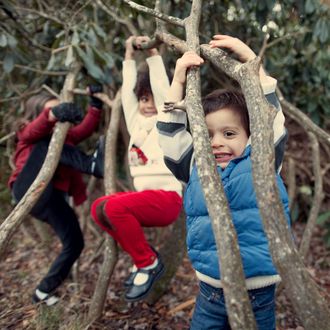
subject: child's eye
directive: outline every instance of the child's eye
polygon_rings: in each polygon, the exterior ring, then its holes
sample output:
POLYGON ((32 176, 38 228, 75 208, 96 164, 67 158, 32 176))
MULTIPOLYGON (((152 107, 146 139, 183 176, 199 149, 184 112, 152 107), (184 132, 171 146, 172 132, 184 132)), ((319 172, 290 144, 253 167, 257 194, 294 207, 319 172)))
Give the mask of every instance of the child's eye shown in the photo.
POLYGON ((142 97, 141 100, 143 102, 148 102, 148 98, 146 97, 142 97))
POLYGON ((225 137, 232 137, 237 134, 234 133, 236 132, 230 131, 225 131, 224 134, 225 137))

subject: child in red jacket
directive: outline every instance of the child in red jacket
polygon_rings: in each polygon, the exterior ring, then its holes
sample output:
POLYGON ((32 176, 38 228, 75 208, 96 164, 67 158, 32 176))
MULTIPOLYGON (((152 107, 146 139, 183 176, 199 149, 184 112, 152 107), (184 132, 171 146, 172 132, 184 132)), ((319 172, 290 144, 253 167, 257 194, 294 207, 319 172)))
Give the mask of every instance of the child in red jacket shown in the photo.
MULTIPOLYGON (((41 168, 47 153, 50 139, 54 126, 57 121, 63 122, 67 121, 76 124, 81 120, 81 123, 69 129, 61 156, 60 163, 52 179, 30 212, 33 217, 50 225, 61 241, 63 248, 46 275, 40 282, 33 295, 33 302, 44 302, 48 305, 53 305, 60 299, 53 294, 58 286, 65 280, 72 266, 79 256, 84 246, 83 237, 76 214, 68 203, 67 198, 69 194, 73 197, 75 204, 79 205, 86 200, 86 191, 80 171, 100 177, 103 177, 103 151, 101 146, 93 156, 89 156, 80 151, 75 145, 90 136, 97 128, 101 115, 102 102, 91 94, 91 100, 88 112, 83 120, 80 109, 72 103, 60 103, 52 94, 42 93, 29 98, 25 105, 25 117, 19 124, 16 134, 17 144, 14 156, 15 168, 9 180, 9 186, 12 191, 13 198, 17 202, 22 198, 37 176, 41 168)), ((100 91, 91 86, 89 90, 96 92, 100 91)))

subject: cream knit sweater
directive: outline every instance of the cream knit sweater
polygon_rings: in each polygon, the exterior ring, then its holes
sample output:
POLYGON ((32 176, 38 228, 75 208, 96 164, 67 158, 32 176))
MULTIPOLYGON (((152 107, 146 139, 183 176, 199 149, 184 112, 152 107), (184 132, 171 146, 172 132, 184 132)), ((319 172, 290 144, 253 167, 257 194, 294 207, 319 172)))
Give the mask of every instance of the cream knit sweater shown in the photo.
MULTIPOLYGON (((133 60, 124 60, 123 66, 122 102, 127 128, 131 137, 128 150, 131 149, 132 144, 139 144, 139 147, 148 159, 146 165, 136 165, 130 164, 130 172, 133 179, 134 186, 137 191, 152 189, 158 190, 159 189, 170 191, 175 191, 181 195, 182 193, 182 185, 173 175, 166 166, 163 159, 163 153, 158 143, 158 132, 156 126, 157 116, 146 118, 139 113, 138 100, 134 92, 134 88, 136 84, 137 74, 136 62, 133 60)), ((158 111, 162 109, 167 92, 169 88, 169 82, 161 56, 157 55, 146 59, 149 68, 150 82, 155 104, 158 111)))

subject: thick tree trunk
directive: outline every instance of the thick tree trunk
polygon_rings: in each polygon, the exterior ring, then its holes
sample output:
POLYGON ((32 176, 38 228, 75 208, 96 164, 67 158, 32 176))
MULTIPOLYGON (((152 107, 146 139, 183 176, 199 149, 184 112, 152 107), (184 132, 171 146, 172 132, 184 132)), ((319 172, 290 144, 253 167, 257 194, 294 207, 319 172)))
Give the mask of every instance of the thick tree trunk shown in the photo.
MULTIPOLYGON (((223 286, 228 314, 230 323, 232 329, 256 329, 256 324, 247 292, 245 284, 245 279, 238 244, 236 233, 231 219, 229 206, 217 171, 214 157, 212 153, 203 111, 201 103, 200 82, 199 68, 193 68, 188 71, 186 94, 185 102, 193 139, 194 149, 197 169, 205 197, 207 206, 211 220, 217 246, 221 268, 221 281, 223 286)), ((199 46, 198 31, 199 19, 201 12, 201 1, 193 1, 191 12, 191 16, 186 20, 186 30, 188 49, 192 50, 199 53, 199 46)))
POLYGON ((252 159, 254 182, 258 203, 273 259, 296 312, 303 324, 306 330, 319 329, 330 329, 330 314, 325 302, 305 267, 293 242, 284 213, 284 209, 279 196, 274 169, 275 163, 273 140, 273 131, 272 127, 275 114, 274 109, 270 108, 263 94, 258 77, 259 65, 258 61, 253 61, 236 68, 236 79, 240 84, 246 100, 249 111, 252 147, 252 159))
MULTIPOLYGON (((18 227, 29 213, 53 176, 58 164, 66 136, 71 124, 67 122, 63 123, 57 122, 55 126, 44 163, 36 179, 23 197, 13 210, 0 226, 0 257, 3 255, 7 246, 18 227)), ((74 87, 76 76, 80 68, 80 65, 75 65, 67 75, 61 94, 61 102, 71 102, 73 99, 73 95, 72 91, 74 87)))

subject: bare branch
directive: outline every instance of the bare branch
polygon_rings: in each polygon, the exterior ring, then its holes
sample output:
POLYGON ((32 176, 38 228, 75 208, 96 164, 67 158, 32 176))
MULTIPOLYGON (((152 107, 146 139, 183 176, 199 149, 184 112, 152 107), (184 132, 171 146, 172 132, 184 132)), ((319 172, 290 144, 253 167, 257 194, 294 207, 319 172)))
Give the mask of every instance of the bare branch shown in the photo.
POLYGON ((28 8, 24 7, 20 7, 16 6, 15 9, 18 11, 24 11, 44 18, 50 21, 52 21, 62 26, 63 26, 67 25, 62 21, 44 12, 28 8))
MULTIPOLYGON (((110 280, 117 261, 117 254, 118 254, 116 242, 111 236, 106 234, 104 254, 104 259, 100 273, 89 309, 87 322, 92 322, 101 316, 105 301, 110 280)), ((116 95, 113 104, 110 123, 107 132, 105 148, 105 162, 104 173, 106 173, 104 184, 105 186, 105 193, 108 195, 112 194, 116 192, 116 148, 121 112, 121 91, 119 90, 116 95)))
POLYGON ((278 87, 276 91, 279 97, 280 102, 284 109, 286 114, 300 125, 304 127, 307 131, 314 133, 319 139, 328 145, 330 145, 330 134, 329 134, 318 126, 301 111, 296 107, 292 104, 290 102, 286 101, 280 89, 278 87))
POLYGON ((140 12, 142 12, 169 23, 173 24, 177 26, 184 27, 185 23, 184 24, 184 20, 174 17, 163 14, 153 9, 138 4, 133 1, 127 0, 122 0, 132 8, 137 10, 140 12))
POLYGON ((314 133, 308 131, 309 138, 311 143, 312 151, 312 157, 314 177, 315 184, 314 185, 314 194, 312 202, 312 206, 307 222, 300 245, 299 252, 305 260, 309 251, 311 238, 315 227, 318 215, 321 207, 322 201, 324 197, 323 190, 323 183, 321 171, 320 160, 320 153, 319 144, 317 139, 314 133))
POLYGON ((42 89, 45 89, 49 93, 54 96, 58 99, 60 98, 60 95, 57 93, 55 91, 45 84, 43 84, 42 87, 42 89))
POLYGON ((292 210, 296 196, 296 179, 295 162, 293 158, 291 157, 289 157, 288 162, 288 176, 287 174, 288 180, 288 194, 290 203, 289 205, 289 209, 292 210))
POLYGON ((161 40, 163 42, 170 48, 181 53, 183 53, 187 51, 188 49, 186 42, 179 38, 171 34, 166 31, 162 30, 157 30, 155 35, 157 39, 161 40))
POLYGON ((96 0, 96 5, 100 8, 110 16, 116 21, 119 23, 124 25, 129 30, 132 35, 137 35, 139 34, 138 30, 137 30, 129 19, 119 17, 115 12, 116 11, 114 7, 112 7, 108 8, 101 0, 96 0))
POLYGON ((14 136, 15 136, 15 132, 12 132, 6 135, 1 138, 0 139, 0 144, 6 141, 14 136))
MULTIPOLYGON (((67 71, 57 71, 59 72, 53 71, 46 71, 34 68, 31 68, 31 67, 18 64, 15 64, 14 67, 22 69, 29 71, 35 72, 43 75, 56 76, 62 76, 67 74, 69 72, 67 71)), ((0 61, 0 64, 3 64, 3 61, 0 61)))

